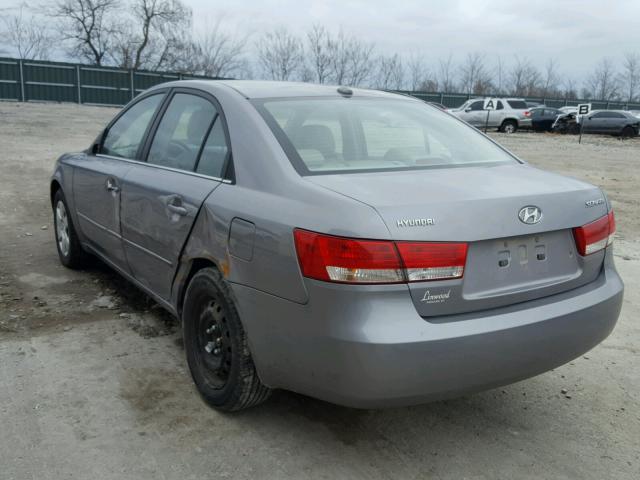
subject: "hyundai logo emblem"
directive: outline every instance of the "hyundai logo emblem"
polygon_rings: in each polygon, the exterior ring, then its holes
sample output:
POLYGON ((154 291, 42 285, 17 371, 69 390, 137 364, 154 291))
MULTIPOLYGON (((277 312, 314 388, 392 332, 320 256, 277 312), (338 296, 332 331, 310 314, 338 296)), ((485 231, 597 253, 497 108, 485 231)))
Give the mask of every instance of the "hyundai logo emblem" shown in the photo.
POLYGON ((542 216, 542 212, 539 207, 535 206, 526 206, 521 208, 519 212, 518 216, 521 221, 526 224, 536 224, 541 220, 542 216))

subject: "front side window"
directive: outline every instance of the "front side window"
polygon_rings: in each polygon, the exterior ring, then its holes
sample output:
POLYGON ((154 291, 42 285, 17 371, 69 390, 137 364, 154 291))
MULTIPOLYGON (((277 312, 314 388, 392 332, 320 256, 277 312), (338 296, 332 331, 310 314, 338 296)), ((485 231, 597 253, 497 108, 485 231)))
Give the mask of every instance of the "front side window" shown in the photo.
POLYGON ((139 101, 132 106, 116 120, 116 121, 109 129, 103 142, 101 149, 101 153, 108 155, 130 159, 135 159, 144 135, 148 126, 165 94, 154 94, 139 101))
POLYGON ((421 103, 407 100, 360 98, 296 98, 257 100, 253 102, 274 132, 300 174, 335 173, 380 170, 407 170, 502 163, 518 163, 513 157, 473 129, 447 114, 428 107, 421 103))
POLYGON ((472 111, 476 111, 483 110, 484 108, 484 101, 478 101, 471 103, 469 107, 467 108, 470 109, 472 111))
POLYGON ((153 164, 189 171, 193 171, 203 142, 216 114, 216 110, 211 102, 199 96, 181 93, 177 93, 173 97, 161 120, 156 132, 148 154, 147 162, 153 164))

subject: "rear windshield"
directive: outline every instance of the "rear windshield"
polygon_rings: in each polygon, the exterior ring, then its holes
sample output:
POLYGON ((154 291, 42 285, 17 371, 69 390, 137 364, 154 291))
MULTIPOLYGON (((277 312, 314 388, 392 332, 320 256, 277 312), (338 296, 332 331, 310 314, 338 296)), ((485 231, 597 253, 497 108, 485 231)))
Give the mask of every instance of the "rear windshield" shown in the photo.
POLYGON ((525 101, 517 100, 507 100, 507 102, 510 106, 511 108, 516 109, 525 109, 529 108, 526 102, 525 101))
POLYGON ((344 173, 370 171, 415 170, 429 168, 458 167, 491 164, 518 163, 512 156, 472 128, 450 115, 419 101, 369 98, 317 98, 272 99, 254 101, 255 106, 265 119, 300 174, 344 173))

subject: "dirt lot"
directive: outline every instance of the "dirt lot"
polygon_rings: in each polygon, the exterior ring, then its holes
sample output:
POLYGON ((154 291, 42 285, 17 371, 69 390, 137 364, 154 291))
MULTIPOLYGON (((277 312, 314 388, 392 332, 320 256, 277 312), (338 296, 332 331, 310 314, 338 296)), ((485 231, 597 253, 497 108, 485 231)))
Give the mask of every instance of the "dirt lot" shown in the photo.
POLYGON ((640 139, 625 141, 596 136, 586 137, 580 146, 575 137, 530 134, 494 135, 499 142, 535 165, 579 177, 605 187, 613 201, 618 218, 616 261, 627 287, 622 315, 614 333, 600 346, 570 364, 530 380, 474 396, 416 407, 377 411, 350 410, 286 392, 278 392, 267 404, 238 415, 222 415, 206 407, 195 392, 186 369, 179 331, 174 321, 134 288, 99 264, 85 272, 72 272, 61 267, 56 256, 48 197, 48 180, 55 157, 62 152, 86 147, 116 110, 96 107, 0 103, 0 479, 51 478, 181 478, 348 478, 352 479, 471 478, 631 479, 640 477, 640 309, 638 235, 640 228, 640 139))

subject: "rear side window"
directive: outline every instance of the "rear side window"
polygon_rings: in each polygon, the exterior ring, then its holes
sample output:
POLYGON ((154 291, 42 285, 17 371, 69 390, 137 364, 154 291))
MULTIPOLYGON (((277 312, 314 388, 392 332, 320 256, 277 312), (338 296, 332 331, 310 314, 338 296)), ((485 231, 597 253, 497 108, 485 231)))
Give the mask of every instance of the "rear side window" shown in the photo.
POLYGON ((517 100, 507 100, 507 102, 512 109, 527 109, 528 107, 525 101, 517 100))
POLYGON ((221 117, 217 116, 214 124, 210 131, 199 160, 196 171, 201 174, 219 178, 223 177, 223 170, 226 164, 228 153, 228 148, 221 117))
POLYGON ((173 97, 161 120, 156 132, 148 154, 148 163, 189 171, 193 171, 203 142, 216 114, 216 110, 211 102, 199 96, 181 93, 177 93, 173 97))
POLYGON ((144 135, 148 126, 165 94, 156 94, 145 98, 136 103, 132 106, 123 114, 118 119, 109 129, 103 143, 101 149, 101 153, 108 155, 130 159, 135 159, 144 135))
POLYGON ((395 99, 349 98, 319 98, 272 99, 254 100, 254 104, 276 136, 298 172, 303 175, 313 174, 367 171, 408 170, 499 163, 518 163, 513 157, 473 129, 445 113, 429 107, 421 102, 395 99))

